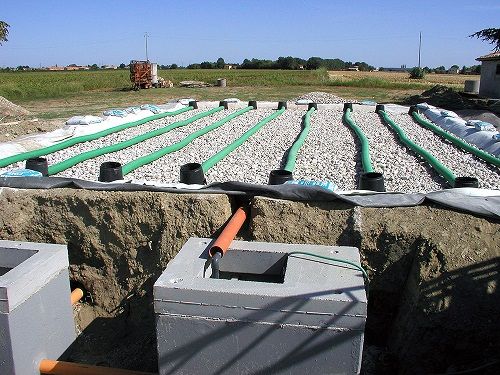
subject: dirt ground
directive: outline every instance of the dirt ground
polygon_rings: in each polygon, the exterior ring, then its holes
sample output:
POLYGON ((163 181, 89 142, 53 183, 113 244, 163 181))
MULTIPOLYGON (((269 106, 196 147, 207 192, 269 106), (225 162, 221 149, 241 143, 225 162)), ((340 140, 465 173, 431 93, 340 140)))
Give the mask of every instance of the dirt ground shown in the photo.
MULTIPOLYGON (((240 233, 241 239, 258 241, 356 246, 361 249, 362 261, 370 276, 370 292, 362 374, 402 373, 407 374, 458 371, 483 365, 495 359, 500 349, 498 338, 500 331, 500 298, 498 284, 500 280, 500 222, 432 206, 384 209, 352 207, 338 202, 300 203, 256 197, 251 203, 250 223, 240 233)), ((91 364, 157 371, 152 285, 167 264, 190 236, 215 237, 237 203, 224 195, 187 195, 138 192, 98 192, 67 189, 26 191, 5 189, 0 193, 0 238, 7 239, 68 244, 72 285, 84 288, 87 297, 74 309, 80 335, 65 355, 68 360, 91 364)))

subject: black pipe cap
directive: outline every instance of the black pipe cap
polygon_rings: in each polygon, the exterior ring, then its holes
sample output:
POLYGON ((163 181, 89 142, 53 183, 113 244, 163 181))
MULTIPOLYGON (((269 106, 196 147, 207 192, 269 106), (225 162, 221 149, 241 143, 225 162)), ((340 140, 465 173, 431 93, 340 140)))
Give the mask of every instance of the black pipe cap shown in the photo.
POLYGON ((376 107, 375 112, 378 113, 380 111, 385 111, 385 106, 381 104, 377 104, 376 107))
POLYGON ((254 107, 253 108, 254 110, 257 109, 257 101, 253 100, 252 100, 248 102, 248 106, 254 107))
POLYGON ((456 177, 454 184, 455 189, 456 188, 461 188, 465 187, 478 188, 479 186, 479 182, 477 178, 473 177, 464 176, 462 177, 456 177))
POLYGON ((180 171, 180 182, 186 184, 199 184, 201 185, 206 184, 206 180, 201 164, 197 163, 188 163, 181 166, 180 171))
POLYGON ((412 115, 413 112, 418 112, 418 108, 414 105, 413 105, 411 106, 410 107, 408 113, 410 115, 412 115))
POLYGON ((37 157, 35 158, 31 158, 26 160, 25 167, 27 169, 40 172, 44 176, 48 176, 48 163, 46 158, 41 157, 37 157))
POLYGON ((278 104, 278 110, 282 109, 284 109, 282 108, 287 109, 287 102, 285 101, 279 101, 278 104))
POLYGON ((368 172, 366 173, 361 173, 359 181, 359 190, 368 190, 380 192, 386 192, 383 174, 378 172, 368 172))
POLYGON ((228 108, 228 102, 224 100, 225 101, 220 101, 219 104, 219 106, 223 106, 226 111, 228 108))
POLYGON ((293 176, 292 172, 284 169, 278 169, 276 170, 272 170, 269 175, 269 179, 268 184, 271 185, 278 185, 283 184, 287 181, 293 180, 293 176))
POLYGON ((312 109, 310 108, 315 108, 315 110, 319 110, 318 109, 317 103, 309 103, 308 106, 308 110, 312 109))
POLYGON ((353 110, 352 103, 344 103, 343 112, 346 112, 348 108, 349 109, 352 111, 353 110))
POLYGON ((118 162, 105 162, 100 165, 99 182, 110 182, 118 180, 122 180, 123 178, 122 165, 118 162))
POLYGON ((189 101, 188 107, 189 106, 193 107, 193 109, 198 109, 198 103, 195 99, 195 101, 189 101))

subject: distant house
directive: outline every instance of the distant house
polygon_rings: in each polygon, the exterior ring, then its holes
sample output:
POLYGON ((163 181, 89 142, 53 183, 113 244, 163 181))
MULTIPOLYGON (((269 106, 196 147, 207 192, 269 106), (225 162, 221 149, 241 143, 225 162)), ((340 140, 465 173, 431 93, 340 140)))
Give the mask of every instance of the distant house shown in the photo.
POLYGON ((64 70, 71 71, 85 70, 89 70, 89 67, 87 66, 79 66, 75 64, 70 64, 64 68, 64 70))
POLYGON ((500 98, 500 51, 497 51, 484 56, 478 57, 476 60, 481 62, 481 71, 480 82, 479 95, 484 96, 490 98, 500 98))
POLYGON ((401 65, 401 67, 399 68, 391 67, 385 68, 386 67, 381 67, 380 66, 379 71, 384 72, 407 72, 410 70, 405 66, 407 65, 401 65))
POLYGON ((236 69, 236 65, 232 64, 225 64, 224 67, 224 69, 230 70, 232 69, 236 69))
POLYGON ((303 65, 299 65, 298 68, 300 70, 304 70, 304 66, 303 65))
POLYGON ((448 69, 447 73, 450 74, 458 74, 460 71, 461 70, 457 67, 450 67, 452 68, 448 69))
POLYGON ((351 67, 350 67, 346 70, 351 71, 359 71, 359 67, 357 66, 353 66, 351 67))
POLYGON ((48 67, 48 70, 51 71, 62 71, 66 68, 62 67, 56 65, 54 66, 48 67))
POLYGON ((112 69, 116 70, 118 67, 114 65, 104 65, 100 68, 105 69, 112 69))

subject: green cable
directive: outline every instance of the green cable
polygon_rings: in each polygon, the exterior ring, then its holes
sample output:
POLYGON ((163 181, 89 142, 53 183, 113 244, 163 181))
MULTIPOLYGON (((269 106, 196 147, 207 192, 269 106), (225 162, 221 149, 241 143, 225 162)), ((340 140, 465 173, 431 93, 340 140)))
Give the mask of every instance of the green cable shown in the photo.
POLYGON ((454 186, 456 177, 452 171, 446 167, 436 158, 428 151, 417 144, 410 140, 402 129, 389 117, 385 111, 379 110, 378 112, 384 120, 397 134, 402 143, 426 160, 431 166, 437 172, 452 186, 454 186))
POLYGON ((145 133, 122 142, 99 148, 85 152, 48 167, 48 175, 54 175, 72 167, 84 161, 100 156, 127 148, 149 139, 166 133, 176 128, 184 126, 202 118, 222 110, 225 107, 221 106, 204 112, 200 113, 185 120, 175 122, 167 126, 145 133))
POLYGON ((124 130, 133 127, 141 125, 148 122, 170 116, 174 116, 193 109, 193 107, 189 106, 176 111, 161 113, 135 121, 123 124, 92 134, 75 137, 61 142, 54 145, 31 151, 25 152, 0 159, 0 167, 4 167, 17 162, 50 154, 83 142, 92 141, 110 134, 124 130))
POLYGON ((368 139, 363 132, 350 116, 352 109, 348 108, 344 113, 344 121, 353 129, 357 136, 361 144, 361 159, 364 173, 374 172, 370 155, 370 150, 369 143, 368 139))
POLYGON ((310 120, 311 114, 315 111, 315 107, 311 107, 307 112, 304 117, 304 126, 298 138, 293 144, 290 149, 288 153, 286 165, 285 165, 284 169, 292 172, 295 168, 296 161, 297 155, 300 149, 303 145, 308 135, 310 128, 310 120))
POLYGON ((494 165, 500 168, 500 159, 490 154, 471 145, 459 138, 449 133, 438 126, 428 121, 423 118, 414 110, 411 114, 414 119, 418 123, 451 142, 455 145, 471 153, 485 161, 494 165))
POLYGON ((349 265, 355 268, 361 272, 366 282, 368 289, 369 280, 367 272, 360 266, 353 262, 342 259, 335 258, 316 254, 314 253, 298 251, 293 251, 288 253, 289 257, 291 255, 306 255, 311 256, 322 259, 349 265))
POLYGON ((168 154, 179 150, 186 146, 195 139, 215 129, 237 117, 253 109, 254 107, 250 106, 237 111, 214 123, 193 133, 181 140, 181 141, 163 148, 159 150, 136 159, 122 166, 122 170, 123 176, 138 168, 150 163, 168 154))
POLYGON ((258 131, 265 125, 279 116, 285 111, 285 108, 281 108, 271 115, 263 119, 250 129, 246 131, 243 135, 220 151, 202 163, 202 168, 203 172, 206 172, 242 144, 249 138, 258 131))

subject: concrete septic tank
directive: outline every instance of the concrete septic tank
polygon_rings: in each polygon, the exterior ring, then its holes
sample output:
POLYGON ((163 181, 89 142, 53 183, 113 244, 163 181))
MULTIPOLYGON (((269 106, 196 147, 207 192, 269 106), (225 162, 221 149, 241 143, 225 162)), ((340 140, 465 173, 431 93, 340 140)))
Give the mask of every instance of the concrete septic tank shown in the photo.
POLYGON ((229 250, 220 261, 220 279, 211 279, 211 268, 208 253, 210 238, 190 238, 154 284, 154 305, 156 318, 159 370, 160 374, 250 374, 284 373, 288 374, 359 373, 367 308, 367 301, 361 272, 348 265, 327 261, 306 255, 288 254, 297 250, 347 260, 360 265, 358 248, 345 247, 233 241, 229 250))
POLYGON ((0 374, 39 375, 39 363, 42 358, 58 359, 76 337, 70 295, 67 247, 62 245, 8 241, 0 240, 0 374))

